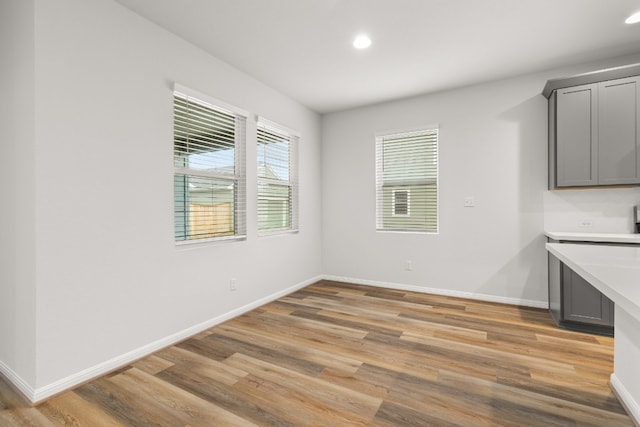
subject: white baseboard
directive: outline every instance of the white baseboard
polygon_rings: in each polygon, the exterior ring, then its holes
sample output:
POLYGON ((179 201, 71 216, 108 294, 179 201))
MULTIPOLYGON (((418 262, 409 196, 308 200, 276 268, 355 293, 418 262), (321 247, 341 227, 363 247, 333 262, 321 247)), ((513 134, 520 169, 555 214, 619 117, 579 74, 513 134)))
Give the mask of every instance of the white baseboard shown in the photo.
POLYGON ((610 377, 610 386, 614 393, 633 421, 637 427, 640 427, 640 402, 635 401, 633 397, 614 373, 612 373, 610 377))
POLYGON ((4 362, 0 361, 0 374, 8 381, 26 398, 30 400, 34 393, 34 389, 25 381, 14 371, 8 366, 4 362))
POLYGON ((172 345, 205 330, 298 290, 322 279, 322 276, 317 276, 280 291, 259 299, 229 312, 183 330, 91 367, 50 384, 34 389, 30 386, 5 365, 0 362, 0 371, 30 400, 32 404, 36 404, 48 398, 122 367, 164 348, 172 345))
POLYGON ((346 277, 328 275, 324 275, 322 279, 341 282, 358 284, 379 287, 408 291, 464 298, 490 302, 494 302, 515 305, 548 309, 548 301, 542 301, 504 297, 475 293, 434 288, 411 285, 393 283, 346 277))
POLYGON ((16 387, 32 404, 36 404, 48 398, 115 370, 212 327, 298 290, 322 279, 402 290, 451 296, 487 301, 542 308, 547 308, 547 302, 511 298, 457 291, 359 279, 329 275, 321 275, 312 278, 280 291, 252 302, 246 305, 148 344, 91 367, 49 384, 35 389, 25 381, 4 363, 0 360, 0 373, 16 387))

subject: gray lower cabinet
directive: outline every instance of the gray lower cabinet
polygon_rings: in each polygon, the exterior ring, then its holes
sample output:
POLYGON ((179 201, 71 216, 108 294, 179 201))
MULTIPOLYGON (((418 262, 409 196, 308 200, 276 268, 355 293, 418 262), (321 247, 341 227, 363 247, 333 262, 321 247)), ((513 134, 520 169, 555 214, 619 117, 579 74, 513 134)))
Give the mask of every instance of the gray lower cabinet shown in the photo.
POLYGON ((562 263, 562 282, 563 320, 592 324, 596 325, 613 326, 614 303, 567 266, 562 263))
POLYGON ((595 333, 605 335, 613 335, 614 311, 614 303, 584 279, 549 253, 549 309, 552 317, 556 324, 563 328, 578 331, 595 333))

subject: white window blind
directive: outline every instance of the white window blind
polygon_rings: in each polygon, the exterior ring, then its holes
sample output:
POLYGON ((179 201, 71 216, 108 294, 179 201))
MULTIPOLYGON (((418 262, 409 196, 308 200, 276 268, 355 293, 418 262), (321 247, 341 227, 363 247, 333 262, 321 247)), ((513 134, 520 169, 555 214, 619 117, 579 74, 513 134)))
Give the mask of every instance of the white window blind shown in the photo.
POLYGON ((438 130, 433 128, 406 132, 376 136, 376 230, 387 231, 438 232, 438 130))
POLYGON ((215 104, 204 96, 192 95, 193 91, 177 86, 174 92, 174 225, 176 242, 199 241, 203 239, 215 239, 244 237, 246 233, 245 169, 244 162, 246 117, 239 113, 215 104))
POLYGON ((299 137, 296 133, 260 117, 257 124, 257 165, 258 191, 257 195, 258 223, 258 232, 262 234, 286 231, 297 231, 298 227, 297 186, 297 146, 299 137))

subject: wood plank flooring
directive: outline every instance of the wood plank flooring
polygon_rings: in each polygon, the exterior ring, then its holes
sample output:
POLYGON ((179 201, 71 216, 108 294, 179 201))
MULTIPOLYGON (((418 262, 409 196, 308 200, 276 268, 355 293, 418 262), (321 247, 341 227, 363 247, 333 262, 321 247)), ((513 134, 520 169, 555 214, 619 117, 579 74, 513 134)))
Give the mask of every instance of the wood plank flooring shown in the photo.
POLYGON ((250 312, 32 408, 0 380, 0 426, 430 426, 633 426, 607 384, 612 370, 613 339, 561 330, 554 326, 545 310, 332 282, 322 281, 250 312))

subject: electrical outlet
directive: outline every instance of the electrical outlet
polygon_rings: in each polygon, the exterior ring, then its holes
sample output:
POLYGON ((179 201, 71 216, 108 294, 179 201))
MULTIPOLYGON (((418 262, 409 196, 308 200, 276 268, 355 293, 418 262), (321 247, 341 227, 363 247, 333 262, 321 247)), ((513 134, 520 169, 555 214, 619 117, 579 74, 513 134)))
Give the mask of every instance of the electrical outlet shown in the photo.
POLYGON ((230 281, 230 291, 236 291, 237 289, 237 279, 233 278, 230 281))
POLYGON ((406 260, 404 264, 404 269, 407 271, 412 271, 413 267, 412 266, 412 261, 410 260, 406 260))
POLYGON ((464 207, 475 207, 475 200, 473 196, 469 196, 464 198, 464 207))
POLYGON ((579 221, 578 226, 581 228, 593 228, 593 221, 588 219, 584 219, 584 220, 579 221))

